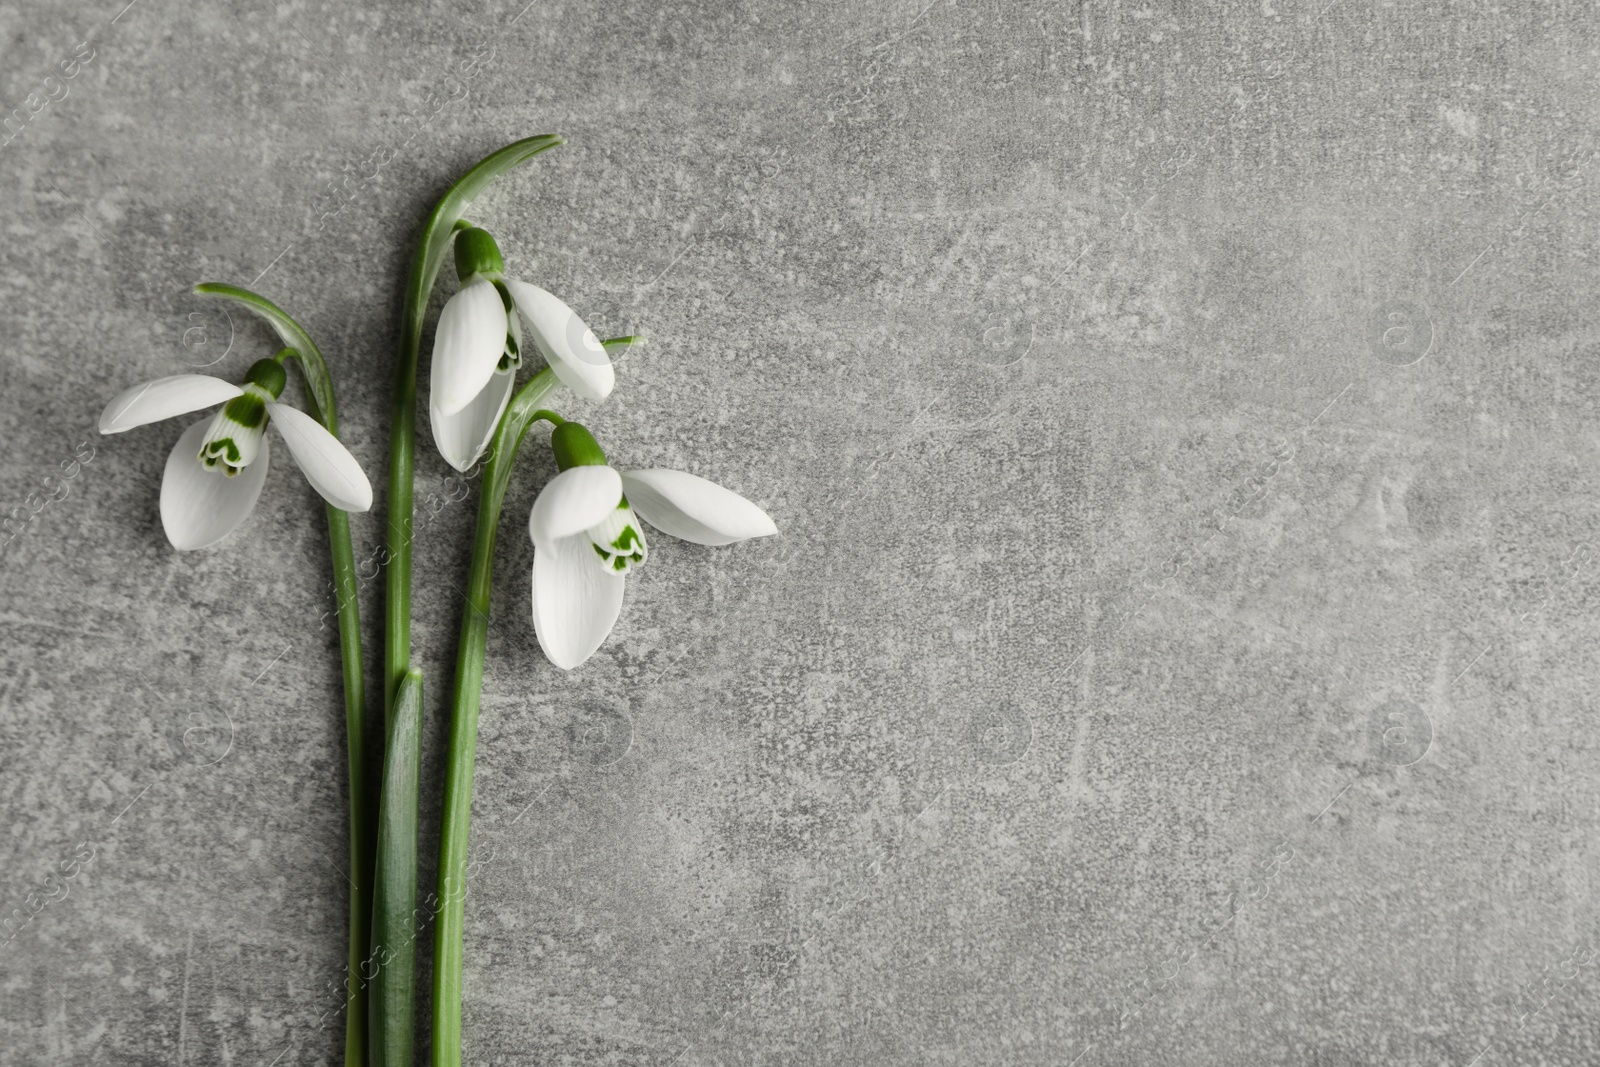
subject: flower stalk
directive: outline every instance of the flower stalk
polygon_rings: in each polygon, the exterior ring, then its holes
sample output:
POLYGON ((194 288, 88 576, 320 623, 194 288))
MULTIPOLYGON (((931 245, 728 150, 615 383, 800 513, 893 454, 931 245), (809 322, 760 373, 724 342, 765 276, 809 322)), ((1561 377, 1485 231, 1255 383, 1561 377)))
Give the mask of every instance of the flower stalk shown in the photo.
POLYGON ((386 730, 392 726, 395 691, 410 666, 411 547, 414 512, 414 470, 417 362, 429 298, 459 222, 471 203, 497 176, 563 141, 559 136, 541 135, 512 143, 483 159, 459 178, 443 196, 426 222, 413 259, 407 283, 391 425, 385 610, 384 697, 386 730))
MULTIPOLYGON (((496 430, 484 469, 454 681, 444 789, 438 873, 441 908, 436 919, 432 997, 432 1064, 436 1067, 458 1067, 461 1063, 461 995, 466 871, 477 730, 489 617, 493 555, 500 515, 515 458, 528 429, 539 419, 560 427, 566 420, 540 406, 560 382, 549 367, 536 374, 511 400, 496 430)), ((643 340, 629 335, 600 342, 608 355, 643 340)))
POLYGON ((440 910, 436 918, 432 1002, 432 1062, 435 1067, 459 1067, 461 1060, 461 986, 467 849, 478 718, 490 606, 493 555, 501 509, 516 454, 529 427, 541 417, 559 425, 562 420, 539 406, 559 382, 548 368, 533 377, 511 400, 497 429, 484 471, 453 685, 438 869, 440 910))
MULTIPOLYGON (((343 678, 349 802, 350 870, 349 937, 346 974, 355 981, 367 956, 370 927, 373 813, 369 805, 366 784, 376 776, 369 773, 358 603, 358 583, 348 513, 331 505, 326 506, 343 678)), ((278 354, 279 363, 294 359, 306 384, 308 413, 334 436, 339 432, 333 384, 321 352, 302 327, 272 302, 246 289, 220 283, 205 283, 194 287, 198 294, 234 300, 269 321, 288 348, 278 354)), ((366 998, 353 994, 347 1001, 345 1067, 364 1067, 366 1060, 366 998)))
MULTIPOLYGON (((519 140, 490 154, 458 178, 440 199, 422 229, 407 280, 391 422, 384 630, 384 738, 396 737, 397 696, 403 688, 420 690, 420 676, 412 670, 410 645, 417 366, 429 298, 456 233, 469 227, 463 217, 473 201, 501 174, 563 141, 559 136, 543 135, 519 140)), ((409 997, 414 983, 413 958, 407 950, 382 964, 386 971, 375 991, 381 1004, 375 1035, 377 1063, 409 1062, 409 1035, 400 1035, 410 1019, 401 1002, 409 997)), ((405 864, 402 848, 387 852, 374 877, 386 887, 381 910, 374 916, 385 929, 393 928, 394 912, 413 913, 402 901, 415 899, 416 864, 405 864)), ((386 807, 415 810, 416 776, 401 776, 385 801, 386 807)), ((400 735, 415 739, 415 734, 402 730, 400 735)), ((398 758, 412 759, 408 752, 398 758)))
POLYGON ((324 358, 305 330, 272 302, 244 288, 218 283, 198 284, 195 293, 234 301, 270 323, 285 347, 250 366, 241 383, 200 374, 170 375, 134 386, 113 399, 100 416, 99 432, 111 435, 204 409, 219 409, 185 429, 168 454, 159 503, 163 528, 174 548, 186 552, 216 545, 248 521, 265 483, 274 439, 289 450, 302 474, 325 500, 343 679, 349 809, 349 939, 346 969, 345 1067, 410 1067, 414 1041, 416 936, 420 933, 417 861, 423 678, 411 661, 411 608, 418 361, 430 295, 452 247, 459 287, 444 305, 434 334, 429 419, 434 444, 447 463, 464 473, 486 458, 451 693, 436 894, 428 895, 434 926, 431 1056, 434 1067, 459 1067, 461 1062, 463 945, 470 814, 498 523, 520 445, 535 421, 548 421, 557 474, 543 487, 528 517, 534 547, 532 609, 536 638, 554 667, 573 670, 597 651, 619 617, 624 577, 648 558, 643 525, 698 544, 721 545, 776 533, 776 525, 757 505, 704 478, 674 470, 615 470, 589 429, 541 406, 562 385, 583 401, 602 402, 616 384, 611 353, 644 340, 636 335, 602 341, 559 296, 510 275, 493 235, 463 217, 476 198, 500 175, 563 141, 545 134, 514 142, 480 160, 449 187, 424 223, 406 281, 392 405, 381 703, 368 722, 360 642, 359 583, 348 514, 371 508, 372 484, 339 436, 334 388, 324 358), (281 399, 292 362, 305 383, 303 409, 281 399), (547 365, 517 390, 524 353, 537 351, 547 365))

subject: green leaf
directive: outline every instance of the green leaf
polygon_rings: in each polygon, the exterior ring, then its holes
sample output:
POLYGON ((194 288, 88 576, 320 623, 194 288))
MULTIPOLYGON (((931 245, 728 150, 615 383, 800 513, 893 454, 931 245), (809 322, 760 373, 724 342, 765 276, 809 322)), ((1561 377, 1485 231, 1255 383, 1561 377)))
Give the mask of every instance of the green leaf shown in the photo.
POLYGON ((372 1067, 412 1067, 415 973, 414 962, 417 921, 418 796, 422 686, 420 670, 408 670, 398 686, 389 737, 379 813, 370 959, 361 977, 371 974, 369 1016, 371 1029, 369 1046, 372 1067))

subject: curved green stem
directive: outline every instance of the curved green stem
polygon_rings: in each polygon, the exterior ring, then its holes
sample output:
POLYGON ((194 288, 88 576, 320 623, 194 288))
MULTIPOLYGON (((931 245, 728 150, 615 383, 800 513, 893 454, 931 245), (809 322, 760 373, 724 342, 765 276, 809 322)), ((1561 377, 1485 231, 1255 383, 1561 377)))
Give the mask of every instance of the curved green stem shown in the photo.
MULTIPOLYGON (((440 910, 436 920, 432 1007, 433 1013, 432 1062, 435 1067, 459 1067, 461 1060, 461 1014, 465 884, 477 727, 489 617, 493 554, 502 504, 520 444, 533 423, 540 420, 559 426, 566 420, 539 405, 559 383, 548 368, 539 372, 512 398, 495 432, 484 471, 467 592, 467 608, 463 616, 453 688, 438 867, 440 910)), ((609 353, 643 342, 642 335, 608 339, 602 342, 609 353)))
POLYGON ((493 554, 501 508, 516 454, 529 427, 541 418, 560 424, 560 418, 538 406, 558 384, 550 369, 540 371, 513 397, 496 431, 483 476, 467 593, 467 606, 462 620, 453 690, 438 869, 440 908, 436 921, 432 1008, 433 1017, 432 1062, 436 1067, 459 1067, 461 1060, 461 987, 466 867, 477 727, 489 615, 493 554))
POLYGON ((416 375, 423 324, 430 294, 458 223, 472 202, 496 177, 539 153, 563 143, 560 137, 545 134, 512 143, 485 158, 459 178, 440 200, 425 225, 410 267, 403 312, 401 349, 397 363, 391 431, 387 541, 389 550, 386 571, 384 680, 386 731, 391 724, 395 691, 410 665, 411 544, 413 517, 416 375))
MULTIPOLYGON (((346 986, 359 981, 368 946, 372 863, 371 817, 366 794, 368 775, 360 630, 357 596, 358 583, 347 513, 330 505, 326 508, 343 674, 349 793, 350 843, 350 918, 346 986)), ((240 303, 269 322, 296 359, 307 387, 309 412, 333 435, 339 434, 333 384, 320 350, 301 326, 269 300, 243 288, 219 283, 206 283, 194 287, 198 294, 225 298, 240 303)), ((345 1059, 346 1067, 363 1067, 366 1057, 366 998, 353 993, 347 1000, 345 1059)))

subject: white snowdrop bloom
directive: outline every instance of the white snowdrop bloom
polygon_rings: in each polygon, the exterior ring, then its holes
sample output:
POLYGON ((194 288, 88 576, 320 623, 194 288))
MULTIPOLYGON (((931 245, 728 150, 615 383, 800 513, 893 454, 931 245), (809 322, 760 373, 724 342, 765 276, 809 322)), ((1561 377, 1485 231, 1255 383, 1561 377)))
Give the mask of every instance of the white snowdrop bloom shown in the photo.
POLYGON ((510 399, 524 350, 523 319, 528 327, 526 336, 560 381, 583 399, 598 401, 609 395, 615 383, 613 365, 600 341, 566 303, 538 286, 504 276, 504 262, 491 234, 473 226, 456 234, 454 252, 461 287, 446 303, 436 328, 431 370, 430 421, 439 453, 456 469, 465 472, 482 456, 510 399))
POLYGON ((532 581, 532 609, 535 631, 544 654, 558 667, 570 670, 580 665, 598 649, 612 629, 620 612, 625 575, 645 562, 649 552, 640 518, 664 534, 699 544, 718 546, 777 533, 776 525, 761 508, 728 489, 686 472, 664 469, 619 472, 606 464, 604 454, 585 427, 568 421, 554 431, 551 442, 560 471, 540 492, 530 512, 529 531, 535 550, 532 581))
POLYGON ((264 485, 271 450, 265 432, 269 423, 275 426, 309 482, 333 506, 352 513, 369 510, 372 500, 371 486, 356 460, 339 440, 310 415, 277 401, 287 380, 281 363, 265 358, 251 366, 242 387, 212 376, 187 374, 162 378, 131 388, 112 400, 101 415, 98 431, 110 435, 222 403, 217 413, 188 427, 168 456, 160 494, 160 514, 169 542, 182 551, 214 545, 240 526, 252 513, 264 485))

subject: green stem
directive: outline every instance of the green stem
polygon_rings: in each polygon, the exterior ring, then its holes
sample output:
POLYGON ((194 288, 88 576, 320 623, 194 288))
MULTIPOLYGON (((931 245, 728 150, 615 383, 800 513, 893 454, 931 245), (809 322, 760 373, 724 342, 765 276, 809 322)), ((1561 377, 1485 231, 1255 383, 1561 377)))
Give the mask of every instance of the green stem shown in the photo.
POLYGON ((461 991, 466 867, 478 716, 489 618, 493 554, 501 508, 516 454, 529 427, 541 417, 558 425, 561 419, 538 406, 558 382, 547 368, 530 380, 512 399, 496 431, 483 476, 467 593, 467 605, 462 621, 452 699, 452 713, 446 770, 438 872, 441 909, 436 920, 432 1010, 433 1014, 432 1063, 437 1067, 459 1067, 461 1060, 461 991))
MULTIPOLYGON (((372 860, 371 812, 367 800, 368 767, 356 568, 347 513, 330 505, 326 509, 343 672, 350 830, 350 912, 346 987, 358 982, 369 944, 372 860)), ((196 285, 196 293, 235 300, 267 320, 293 354, 306 382, 308 412, 335 436, 339 433, 333 384, 320 350, 301 326, 269 300, 243 288, 218 283, 196 285)), ((366 998, 352 992, 347 1001, 345 1067, 364 1067, 366 1056, 366 998)))
POLYGON ((384 663, 386 732, 391 725, 395 691, 410 665, 411 544, 414 513, 414 473, 416 374, 423 326, 430 295, 459 220, 472 202, 496 177, 541 152, 562 143, 561 137, 543 135, 508 144, 467 171, 442 197, 426 223, 412 261, 406 289, 392 418, 388 510, 384 663))
MULTIPOLYGON (((531 424, 541 419, 559 427, 566 420, 538 406, 558 384, 548 367, 537 374, 512 398, 496 430, 483 475, 467 593, 467 607, 462 620, 453 688, 438 868, 440 910, 436 919, 432 1001, 433 1032, 431 1061, 434 1067, 459 1067, 461 1060, 461 1020, 465 884, 477 727, 489 617, 493 554, 502 504, 518 449, 531 424)), ((609 353, 643 342, 642 334, 601 341, 609 353)))
MULTIPOLYGON (((350 833, 350 891, 347 972, 358 990, 369 949, 374 859, 372 825, 374 815, 367 796, 367 782, 378 782, 381 768, 367 766, 369 758, 366 732, 358 602, 358 583, 348 513, 330 505, 326 507, 344 682, 350 833)), ((337 419, 333 405, 332 385, 321 357, 307 337, 308 347, 293 350, 307 385, 309 413, 337 437, 337 419), (326 393, 327 408, 315 398, 318 392, 326 393)), ((367 1059, 367 998, 357 992, 347 999, 345 1067, 364 1067, 367 1059)))
MULTIPOLYGON (((330 505, 326 508, 338 609, 339 636, 344 678, 349 796, 351 886, 350 894, 347 966, 357 979, 369 945, 372 862, 372 839, 368 827, 371 817, 366 791, 366 739, 356 572, 347 513, 330 505)), ((356 995, 348 1004, 345 1059, 347 1067, 365 1064, 366 1025, 364 999, 356 995)))

